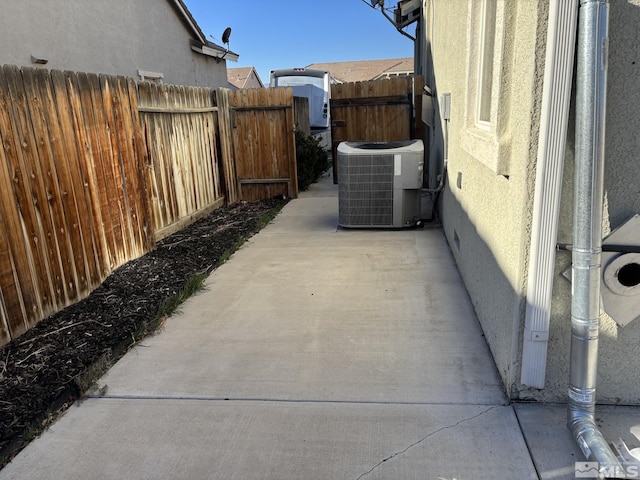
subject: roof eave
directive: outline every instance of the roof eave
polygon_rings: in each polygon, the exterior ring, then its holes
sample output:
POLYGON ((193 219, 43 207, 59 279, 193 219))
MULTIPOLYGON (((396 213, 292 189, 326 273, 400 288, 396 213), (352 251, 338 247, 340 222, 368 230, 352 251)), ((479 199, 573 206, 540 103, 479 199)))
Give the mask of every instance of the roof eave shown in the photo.
POLYGON ((182 0, 169 0, 172 1, 177 9, 181 13, 182 17, 199 41, 203 43, 207 43, 206 37, 204 33, 200 28, 197 23, 195 19, 182 0))
POLYGON ((191 47, 192 50, 203 55, 219 59, 223 59, 232 61, 237 62, 239 58, 239 55, 231 51, 229 51, 210 42, 200 43, 192 42, 191 47))
POLYGON ((197 23, 195 19, 182 0, 168 0, 172 2, 189 28, 195 36, 196 40, 191 42, 191 49, 196 52, 206 56, 217 58, 222 58, 237 62, 239 58, 239 55, 211 42, 207 41, 206 36, 197 23))

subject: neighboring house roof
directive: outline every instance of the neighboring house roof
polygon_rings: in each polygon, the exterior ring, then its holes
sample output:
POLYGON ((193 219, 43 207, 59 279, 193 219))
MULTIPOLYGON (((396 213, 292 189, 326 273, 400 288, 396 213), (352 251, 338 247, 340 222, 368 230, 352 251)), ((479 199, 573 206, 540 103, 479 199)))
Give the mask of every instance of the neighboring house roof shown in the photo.
POLYGON ((207 40, 206 36, 197 23, 195 19, 182 0, 168 0, 177 10, 181 18, 186 24, 195 36, 191 46, 192 50, 201 54, 218 58, 224 58, 227 60, 238 61, 239 55, 231 51, 227 51, 225 48, 207 40))
POLYGON ((365 81, 392 76, 409 75, 413 74, 414 68, 414 60, 412 56, 406 58, 402 58, 375 60, 366 60, 343 62, 315 63, 307 66, 306 68, 310 68, 329 71, 335 81, 342 83, 360 81, 365 81))
POLYGON ((264 87, 264 85, 254 67, 241 67, 237 68, 227 68, 227 77, 230 84, 238 89, 264 87))

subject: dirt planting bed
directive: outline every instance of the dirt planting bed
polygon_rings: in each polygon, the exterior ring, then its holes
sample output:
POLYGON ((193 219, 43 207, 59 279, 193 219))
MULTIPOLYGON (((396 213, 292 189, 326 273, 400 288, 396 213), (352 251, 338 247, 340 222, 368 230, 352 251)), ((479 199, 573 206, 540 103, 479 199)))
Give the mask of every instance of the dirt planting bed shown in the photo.
POLYGON ((245 241, 269 222, 285 204, 284 200, 269 200, 264 202, 240 203, 218 209, 185 229, 162 240, 154 251, 117 269, 88 297, 41 322, 35 327, 0 350, 0 468, 35 436, 48 426, 60 412, 67 408, 87 390, 111 364, 146 335, 157 329, 178 304, 201 286, 203 279, 245 241))

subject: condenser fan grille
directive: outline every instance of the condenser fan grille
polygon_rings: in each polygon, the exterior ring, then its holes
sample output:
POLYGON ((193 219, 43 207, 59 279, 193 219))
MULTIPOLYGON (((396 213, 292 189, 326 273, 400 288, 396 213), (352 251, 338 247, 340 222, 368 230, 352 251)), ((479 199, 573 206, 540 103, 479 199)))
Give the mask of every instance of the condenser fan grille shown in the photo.
POLYGON ((384 226, 393 225, 394 155, 339 155, 338 162, 339 194, 339 224, 347 226, 384 226))

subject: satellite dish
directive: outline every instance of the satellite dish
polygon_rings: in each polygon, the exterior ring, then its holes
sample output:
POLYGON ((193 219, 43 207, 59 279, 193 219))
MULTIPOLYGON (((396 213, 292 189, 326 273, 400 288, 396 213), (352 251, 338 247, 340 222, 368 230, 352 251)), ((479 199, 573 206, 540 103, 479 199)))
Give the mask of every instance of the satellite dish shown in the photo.
POLYGON ((230 39, 231 32, 231 28, 229 27, 227 27, 224 31, 222 36, 222 40, 223 44, 228 44, 230 39))

